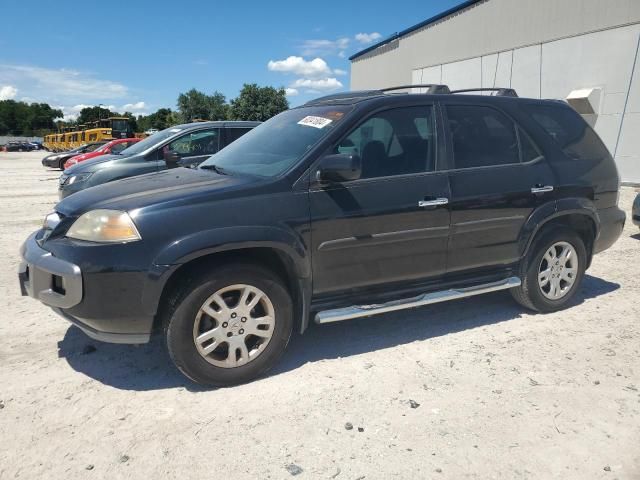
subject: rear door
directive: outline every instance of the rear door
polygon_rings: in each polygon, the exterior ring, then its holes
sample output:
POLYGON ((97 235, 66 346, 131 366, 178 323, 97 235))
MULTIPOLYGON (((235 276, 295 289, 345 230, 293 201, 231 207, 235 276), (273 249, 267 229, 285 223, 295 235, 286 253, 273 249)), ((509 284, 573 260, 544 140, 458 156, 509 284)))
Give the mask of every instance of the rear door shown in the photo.
POLYGON ((449 178, 451 190, 451 236, 449 246, 448 272, 453 273, 465 270, 508 266, 518 260, 518 242, 521 228, 533 210, 543 204, 554 200, 554 175, 541 152, 521 126, 517 125, 506 113, 493 105, 468 103, 458 101, 444 102, 444 113, 451 155, 449 178))
POLYGON ((222 129, 221 144, 220 148, 223 148, 236 140, 251 130, 251 128, 241 127, 230 127, 222 129))
POLYGON ((448 176, 436 170, 436 159, 439 149, 434 105, 426 104, 421 106, 401 107, 383 110, 371 115, 338 142, 328 153, 356 153, 362 158, 362 177, 358 180, 324 185, 316 183, 311 185, 310 192, 312 255, 314 278, 314 293, 318 295, 337 294, 346 290, 368 288, 395 282, 408 282, 437 277, 445 273, 449 220, 448 206, 440 200, 449 197, 448 176))

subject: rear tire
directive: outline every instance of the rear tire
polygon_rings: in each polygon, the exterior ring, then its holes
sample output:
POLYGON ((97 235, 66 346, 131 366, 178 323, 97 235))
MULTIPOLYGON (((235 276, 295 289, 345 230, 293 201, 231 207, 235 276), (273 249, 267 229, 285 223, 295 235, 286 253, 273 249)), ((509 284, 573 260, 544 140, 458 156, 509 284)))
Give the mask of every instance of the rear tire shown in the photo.
POLYGON ((562 309, 567 306, 579 288, 584 276, 587 260, 587 254, 584 242, 580 236, 573 230, 567 227, 557 226, 543 232, 534 241, 526 258, 522 263, 520 275, 522 282, 521 286, 511 289, 512 296, 518 303, 528 309, 543 313, 553 312, 562 309))
POLYGON ((190 278, 185 278, 186 284, 175 296, 167 313, 166 337, 169 354, 177 368, 185 375, 196 383, 209 386, 226 386, 244 383, 254 379, 266 372, 277 362, 287 346, 293 328, 293 310, 291 298, 281 279, 272 272, 260 266, 236 263, 223 266, 190 278))

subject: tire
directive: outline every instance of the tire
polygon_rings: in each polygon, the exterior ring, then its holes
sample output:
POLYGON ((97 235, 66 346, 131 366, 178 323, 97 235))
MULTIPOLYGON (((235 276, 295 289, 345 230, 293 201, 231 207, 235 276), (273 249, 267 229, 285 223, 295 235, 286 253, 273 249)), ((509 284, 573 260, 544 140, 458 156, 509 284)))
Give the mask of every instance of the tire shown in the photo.
POLYGON ((176 293, 167 311, 165 333, 169 354, 177 368, 186 376, 197 383, 209 386, 227 386, 245 383, 262 375, 276 363, 286 348, 291 335, 293 324, 293 310, 291 297, 280 278, 271 271, 256 265, 236 263, 220 267, 189 279, 188 284, 176 293), (243 294, 247 295, 243 308, 239 299, 243 294), (272 316, 272 324, 259 324, 272 316), (256 306, 248 310, 255 300, 256 306), (225 301, 226 309, 219 303, 225 301))
POLYGON ((58 167, 60 170, 64 170, 64 162, 65 164, 66 160, 61 160, 58 165, 58 167))
POLYGON ((527 256, 521 266, 520 277, 523 283, 518 287, 510 289, 512 296, 518 303, 528 309, 543 313, 547 313, 560 310, 567 306, 579 288, 584 276, 587 260, 587 254, 584 242, 576 232, 568 227, 556 226, 542 232, 534 241, 527 256), (573 250, 569 254, 570 261, 563 265, 562 253, 569 250, 569 245, 573 250), (553 255, 548 253, 552 248, 558 257, 552 262, 553 255), (558 288, 554 290, 553 282, 558 280, 558 288), (572 270, 576 271, 570 276, 572 270))

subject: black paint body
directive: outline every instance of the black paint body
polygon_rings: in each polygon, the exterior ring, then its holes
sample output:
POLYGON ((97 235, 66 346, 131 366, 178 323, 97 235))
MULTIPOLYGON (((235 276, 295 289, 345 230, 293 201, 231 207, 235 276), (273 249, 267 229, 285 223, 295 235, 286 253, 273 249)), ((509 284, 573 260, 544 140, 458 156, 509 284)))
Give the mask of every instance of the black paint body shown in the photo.
MULTIPOLYGON (((522 107, 528 104, 543 104, 555 109, 570 109, 560 102, 484 96, 402 94, 327 100, 325 104, 352 105, 340 125, 305 155, 299 163, 276 179, 245 175, 219 175, 211 171, 180 168, 109 183, 78 192, 59 203, 55 210, 64 218, 53 232, 40 231, 37 236, 51 235, 40 245, 57 257, 78 265, 83 273, 84 301, 64 312, 97 331, 135 334, 151 332, 169 279, 187 263, 200 261, 203 257, 231 251, 271 252, 280 259, 289 277, 288 284, 297 305, 301 331, 306 327, 311 313, 322 309, 382 301, 421 292, 499 279, 514 275, 536 232, 548 222, 576 214, 593 226, 594 240, 589 253, 596 253, 609 247, 620 235, 625 217, 617 205, 619 178, 610 154, 590 159, 569 158, 522 107), (318 162, 349 131, 373 113, 403 106, 422 106, 435 109, 437 129, 437 164, 434 172, 324 184, 315 181, 318 162), (534 161, 510 165, 454 170, 450 135, 445 128, 446 105, 489 105, 511 118, 536 144, 542 155, 534 161), (129 211, 143 239, 129 244, 101 245, 69 239, 64 233, 82 213, 99 208, 129 211), (449 199, 448 205, 432 208, 419 208, 418 201, 442 197, 449 199), (530 190, 537 185, 554 185, 554 191, 536 195, 530 190)), ((589 128, 575 113, 578 128, 589 128)))

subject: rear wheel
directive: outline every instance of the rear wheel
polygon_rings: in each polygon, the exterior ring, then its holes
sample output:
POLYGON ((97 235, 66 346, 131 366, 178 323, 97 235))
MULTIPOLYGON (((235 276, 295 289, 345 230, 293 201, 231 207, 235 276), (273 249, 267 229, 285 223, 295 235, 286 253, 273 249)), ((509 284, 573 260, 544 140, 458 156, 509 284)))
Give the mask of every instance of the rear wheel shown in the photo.
POLYGON ((584 241, 576 232, 566 227, 556 227, 545 232, 534 242, 524 263, 521 273, 522 282, 521 286, 511 289, 511 293, 516 301, 527 308, 541 312, 550 312, 562 309, 568 304, 579 288, 585 273, 587 255, 584 241))
POLYGON ((275 364, 285 349, 291 335, 293 322, 291 298, 281 280, 269 270, 253 265, 235 264, 222 267, 197 277, 187 286, 177 294, 175 305, 171 312, 166 331, 167 344, 171 358, 180 371, 195 382, 206 385, 225 386, 247 382, 261 375, 275 364))

